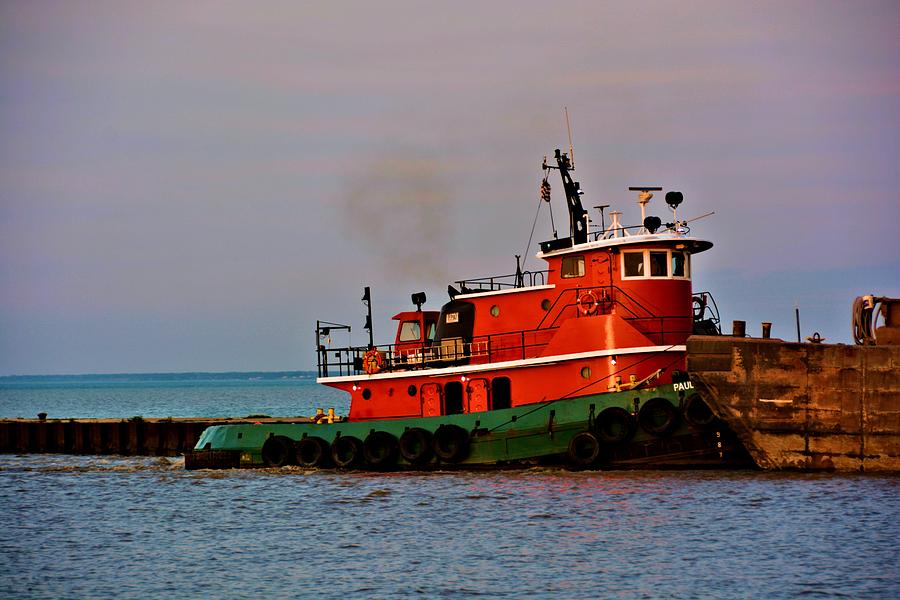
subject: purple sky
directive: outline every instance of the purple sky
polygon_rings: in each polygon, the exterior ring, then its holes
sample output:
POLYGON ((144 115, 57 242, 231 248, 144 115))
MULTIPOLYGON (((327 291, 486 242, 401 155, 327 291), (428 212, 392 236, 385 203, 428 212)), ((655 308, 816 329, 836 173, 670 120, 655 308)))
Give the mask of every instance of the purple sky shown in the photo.
MULTIPOLYGON (((0 3, 0 374, 314 368, 313 331, 316 318, 353 323, 355 342, 363 342, 361 287, 373 286, 377 342, 392 341, 392 313, 410 308, 409 293, 425 289, 432 309, 445 302, 449 280, 514 272, 513 254, 524 252, 537 203, 541 157, 567 145, 563 106, 568 106, 574 130, 578 178, 586 192, 585 205, 611 204, 624 210, 627 223, 640 220, 629 185, 654 184, 685 192, 684 217, 717 211, 692 229, 716 245, 694 260, 695 288, 714 292, 726 323, 744 318, 755 335, 762 320, 774 321, 773 335, 794 339, 793 306, 800 305, 804 337, 817 330, 829 340, 849 342, 850 301, 863 293, 900 296, 900 3, 776 2, 768 3, 598 2, 340 2, 309 6, 295 2, 22 2, 0 3)), ((553 180, 557 225, 565 215, 558 181, 553 180)), ((534 240, 549 238, 549 221, 543 213, 534 240)), ((669 217, 657 199, 650 212, 669 217)))

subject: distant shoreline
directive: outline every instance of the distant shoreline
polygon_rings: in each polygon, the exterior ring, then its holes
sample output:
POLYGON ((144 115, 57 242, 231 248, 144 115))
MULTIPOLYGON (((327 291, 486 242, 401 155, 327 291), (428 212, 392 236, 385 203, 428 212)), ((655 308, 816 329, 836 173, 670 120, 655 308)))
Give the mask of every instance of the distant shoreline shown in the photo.
POLYGON ((127 382, 150 381, 246 381, 250 380, 269 381, 274 381, 304 379, 312 379, 316 377, 316 371, 230 371, 226 372, 184 372, 162 373, 122 373, 23 375, 0 375, 0 384, 7 383, 66 382, 127 382))

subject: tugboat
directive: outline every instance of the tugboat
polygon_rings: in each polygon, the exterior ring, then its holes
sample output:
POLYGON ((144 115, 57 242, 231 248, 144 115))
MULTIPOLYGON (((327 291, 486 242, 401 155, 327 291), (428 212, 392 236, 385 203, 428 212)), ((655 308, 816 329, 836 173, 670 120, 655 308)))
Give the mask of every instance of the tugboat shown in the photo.
POLYGON ((299 465, 306 468, 421 469, 563 463, 575 468, 690 466, 723 466, 747 463, 747 454, 726 425, 718 420, 694 389, 686 373, 686 339, 693 333, 720 334, 718 310, 710 293, 691 290, 692 257, 711 248, 713 243, 690 235, 690 221, 677 218, 684 196, 675 190, 664 194, 672 220, 646 214, 649 202, 663 187, 633 186, 641 212, 641 225, 624 226, 621 211, 611 212, 609 226, 600 206, 601 226, 592 226, 569 154, 556 150, 552 162, 544 158, 541 198, 551 202, 550 172, 556 170, 561 177, 569 219, 569 233, 540 243, 537 258, 546 262, 544 270, 524 271, 518 260, 515 274, 457 281, 448 287, 449 301, 438 311, 423 310, 425 293, 411 294, 416 309, 398 313, 394 343, 375 346, 372 334, 370 288, 365 288, 369 342, 366 346, 329 347, 323 342, 346 325, 325 321, 316 324, 318 382, 350 394, 350 413, 344 418, 323 412, 307 420, 213 426, 204 431, 193 452, 186 457, 186 468, 243 467, 299 465))

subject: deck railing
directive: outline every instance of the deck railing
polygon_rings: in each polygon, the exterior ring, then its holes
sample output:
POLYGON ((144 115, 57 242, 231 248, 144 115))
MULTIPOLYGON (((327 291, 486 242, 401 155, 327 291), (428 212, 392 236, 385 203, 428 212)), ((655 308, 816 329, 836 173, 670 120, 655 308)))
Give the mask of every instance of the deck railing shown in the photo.
POLYGON ((537 271, 525 271, 515 274, 459 280, 455 282, 459 287, 462 294, 475 292, 496 291, 506 289, 511 289, 544 285, 546 281, 546 275, 551 271, 547 270, 541 270, 537 271))
POLYGON ((617 314, 658 345, 682 344, 693 331, 691 315, 666 316, 653 314, 637 300, 617 286, 597 286, 562 290, 536 328, 473 337, 470 341, 454 338, 413 347, 407 344, 329 348, 321 344, 318 348, 318 373, 320 377, 354 375, 363 373, 363 357, 371 349, 377 350, 381 359, 380 372, 404 371, 472 364, 483 364, 539 357, 557 330, 565 320, 572 318, 589 318, 601 314, 617 314), (596 301, 596 307, 588 310, 577 301, 590 291, 596 301))

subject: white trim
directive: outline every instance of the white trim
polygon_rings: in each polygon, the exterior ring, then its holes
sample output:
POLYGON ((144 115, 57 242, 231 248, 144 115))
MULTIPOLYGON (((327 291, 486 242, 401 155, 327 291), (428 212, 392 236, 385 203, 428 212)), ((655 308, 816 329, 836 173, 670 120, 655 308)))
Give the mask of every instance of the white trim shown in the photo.
POLYGON ((544 253, 539 251, 535 257, 544 259, 551 257, 582 252, 590 250, 617 246, 658 243, 662 242, 669 243, 674 242, 689 243, 694 242, 708 246, 702 250, 684 249, 693 254, 701 252, 712 247, 712 242, 693 237, 670 233, 663 234, 648 234, 598 240, 544 253))
POLYGON ((447 376, 512 368, 529 367, 552 364, 561 362, 615 355, 622 355, 646 353, 679 352, 686 352, 686 345, 674 346, 651 346, 592 351, 519 360, 498 362, 478 365, 382 373, 371 375, 365 375, 326 377, 317 378, 316 382, 322 384, 346 382, 364 382, 373 380, 447 376))
POLYGON ((478 292, 456 295, 455 298, 471 298, 491 296, 514 293, 518 293, 535 290, 553 289, 557 286, 553 284, 542 285, 507 289, 482 292, 478 292))

